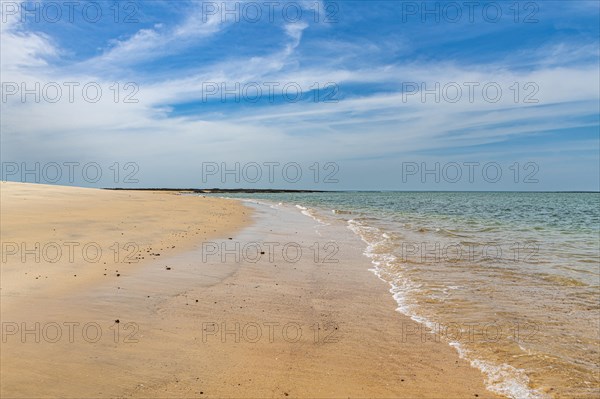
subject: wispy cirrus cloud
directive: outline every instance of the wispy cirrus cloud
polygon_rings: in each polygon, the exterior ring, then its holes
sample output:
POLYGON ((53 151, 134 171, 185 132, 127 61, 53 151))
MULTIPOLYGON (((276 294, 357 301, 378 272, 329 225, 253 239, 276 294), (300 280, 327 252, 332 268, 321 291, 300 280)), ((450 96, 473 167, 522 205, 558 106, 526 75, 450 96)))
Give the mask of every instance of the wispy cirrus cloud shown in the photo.
POLYGON ((127 39, 121 40, 112 40, 109 46, 101 55, 90 60, 85 64, 139 64, 154 58, 161 58, 182 50, 201 40, 205 40, 211 36, 217 34, 227 24, 218 14, 204 14, 202 7, 202 2, 194 2, 188 10, 187 15, 183 21, 172 26, 161 23, 150 29, 141 29, 127 39))

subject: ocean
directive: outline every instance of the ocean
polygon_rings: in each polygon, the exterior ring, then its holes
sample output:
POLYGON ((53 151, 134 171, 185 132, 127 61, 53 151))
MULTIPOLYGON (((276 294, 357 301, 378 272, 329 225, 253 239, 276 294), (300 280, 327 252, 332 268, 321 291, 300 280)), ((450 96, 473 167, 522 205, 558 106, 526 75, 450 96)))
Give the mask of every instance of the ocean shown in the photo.
POLYGON ((335 225, 352 230, 364 241, 364 255, 371 261, 373 274, 390 284, 390 291, 398 305, 397 310, 424 326, 420 331, 398 331, 399 334, 418 334, 422 340, 441 340, 454 347, 460 355, 482 371, 489 390, 515 398, 556 397, 598 397, 600 389, 600 193, 452 192, 336 192, 325 193, 227 194, 231 198, 242 198, 293 207, 322 224, 335 225))

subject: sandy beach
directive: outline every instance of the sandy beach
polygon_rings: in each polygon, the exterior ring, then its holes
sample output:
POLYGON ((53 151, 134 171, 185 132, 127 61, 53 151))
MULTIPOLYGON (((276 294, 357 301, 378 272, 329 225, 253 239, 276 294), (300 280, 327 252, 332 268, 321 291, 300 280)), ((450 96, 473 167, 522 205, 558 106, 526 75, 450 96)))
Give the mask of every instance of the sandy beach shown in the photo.
POLYGON ((0 398, 450 398, 568 399, 600 398, 600 1, 471 1, 307 0, 50 1, 0 0, 0 398))
POLYGON ((388 291, 390 287, 369 271, 370 262, 362 254, 364 245, 351 231, 343 232, 319 223, 295 210, 222 199, 160 192, 114 191, 3 182, 1 186, 1 239, 2 243, 1 286, 2 322, 1 397, 270 397, 459 398, 496 396, 485 389, 483 374, 464 361, 446 343, 435 340, 410 319, 395 311, 396 303, 388 291))

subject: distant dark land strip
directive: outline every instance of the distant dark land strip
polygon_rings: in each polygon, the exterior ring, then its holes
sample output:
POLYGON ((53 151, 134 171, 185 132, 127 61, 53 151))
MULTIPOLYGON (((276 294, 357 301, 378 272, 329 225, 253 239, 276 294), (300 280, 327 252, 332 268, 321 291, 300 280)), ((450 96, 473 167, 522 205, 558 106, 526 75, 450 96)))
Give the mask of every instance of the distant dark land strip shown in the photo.
POLYGON ((303 190, 281 189, 224 189, 216 188, 206 189, 184 188, 109 188, 104 189, 111 190, 138 191, 158 191, 177 192, 196 193, 200 194, 213 193, 321 193, 332 192, 334 191, 316 190, 303 190))

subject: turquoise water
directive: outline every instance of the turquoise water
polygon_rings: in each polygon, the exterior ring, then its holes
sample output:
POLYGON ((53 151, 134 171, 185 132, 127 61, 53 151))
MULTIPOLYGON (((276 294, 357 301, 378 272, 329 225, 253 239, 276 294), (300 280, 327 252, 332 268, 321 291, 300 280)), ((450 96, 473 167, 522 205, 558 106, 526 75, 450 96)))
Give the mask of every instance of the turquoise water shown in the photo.
POLYGON ((227 195, 293 205, 321 223, 338 224, 355 232, 365 243, 365 254, 373 264, 373 273, 389 283, 399 310, 426 326, 429 332, 422 339, 440 339, 447 342, 484 373, 489 389, 513 397, 594 397, 600 394, 600 306, 600 193, 430 192, 347 192, 343 193, 227 195))

